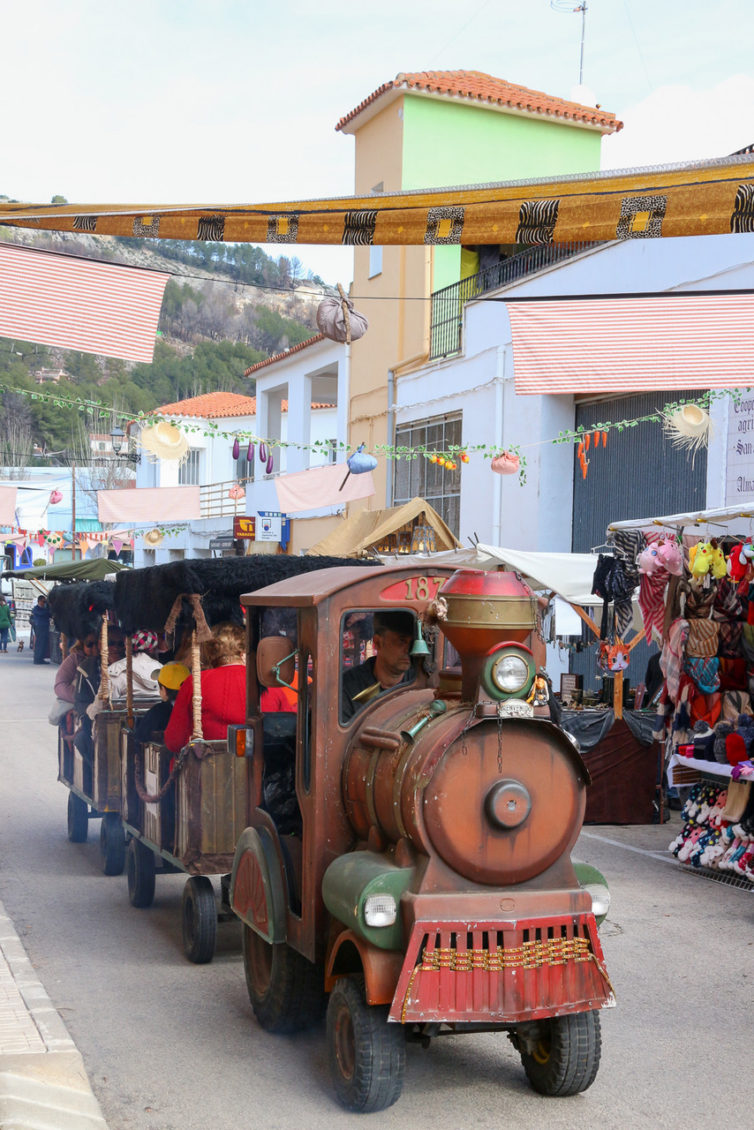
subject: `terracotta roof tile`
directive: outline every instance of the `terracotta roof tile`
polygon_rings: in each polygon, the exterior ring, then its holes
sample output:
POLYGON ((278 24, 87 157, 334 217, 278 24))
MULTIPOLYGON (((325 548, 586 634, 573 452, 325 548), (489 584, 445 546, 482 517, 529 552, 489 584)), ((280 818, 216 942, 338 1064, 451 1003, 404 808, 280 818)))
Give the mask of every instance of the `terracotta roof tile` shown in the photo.
POLYGON ((472 100, 477 102, 506 107, 516 111, 567 121, 579 122, 598 127, 607 134, 620 130, 623 125, 612 113, 549 95, 476 71, 456 70, 452 71, 429 71, 413 73, 399 73, 394 80, 383 84, 349 113, 339 120, 335 128, 340 131, 380 97, 391 90, 414 90, 472 100))
POLYGON ((217 391, 165 405, 155 410, 153 414, 168 415, 177 415, 207 418, 217 418, 256 415, 256 398, 236 393, 217 391))
POLYGON ((324 334, 319 333, 304 341, 259 362, 246 369, 244 375, 248 376, 268 366, 286 358, 293 354, 298 352, 325 339, 324 334))

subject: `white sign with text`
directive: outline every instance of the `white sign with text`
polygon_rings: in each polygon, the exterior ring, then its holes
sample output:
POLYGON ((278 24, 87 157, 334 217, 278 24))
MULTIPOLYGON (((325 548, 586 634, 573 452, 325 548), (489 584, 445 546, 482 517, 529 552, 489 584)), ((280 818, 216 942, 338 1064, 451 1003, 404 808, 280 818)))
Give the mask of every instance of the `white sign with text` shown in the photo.
POLYGON ((754 500, 754 395, 746 392, 739 403, 730 400, 726 449, 726 491, 725 506, 734 506, 740 502, 748 502, 754 500))

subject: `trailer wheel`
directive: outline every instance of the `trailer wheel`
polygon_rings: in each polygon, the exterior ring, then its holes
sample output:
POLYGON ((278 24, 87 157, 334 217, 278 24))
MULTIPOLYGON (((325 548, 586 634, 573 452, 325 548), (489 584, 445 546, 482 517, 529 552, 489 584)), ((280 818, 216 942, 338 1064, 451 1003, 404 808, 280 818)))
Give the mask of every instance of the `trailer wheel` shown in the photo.
POLYGON ((184 950, 189 960, 194 963, 201 964, 211 962, 215 951, 217 926, 217 911, 213 887, 210 879, 205 876, 191 876, 184 886, 182 901, 182 931, 184 950))
POLYGON ((522 1063, 532 1088, 542 1094, 552 1096, 569 1096, 583 1092, 593 1083, 599 1067, 601 1051, 601 1038, 599 1014, 593 1011, 546 1019, 541 1025, 541 1034, 532 1052, 521 1050, 522 1063))
POLYGON ((324 1007, 323 973, 321 967, 313 964, 284 943, 269 944, 245 924, 243 930, 243 955, 248 995, 258 1022, 265 1030, 276 1033, 291 1033, 307 1029, 321 1018, 324 1007))
POLYGON ((69 841, 75 843, 83 843, 87 841, 88 835, 88 806, 82 799, 72 792, 69 791, 67 811, 67 831, 69 841))
POLYGON ((132 838, 129 843, 127 851, 126 864, 129 898, 131 905, 137 908, 146 908, 152 905, 155 891, 155 862, 154 853, 137 839, 132 838))
POLYGON ((126 854, 126 841, 122 823, 120 817, 117 813, 106 813, 102 816, 100 831, 100 850, 102 857, 104 874, 109 876, 122 874, 125 866, 126 854))
POLYGON ((346 1109, 361 1113, 384 1110, 396 1102, 402 1091, 405 1066, 405 1033, 402 1025, 388 1022, 388 1007, 370 1006, 365 1002, 363 978, 344 977, 337 981, 331 993, 327 1013, 327 1033, 328 1055, 337 1098, 346 1109))

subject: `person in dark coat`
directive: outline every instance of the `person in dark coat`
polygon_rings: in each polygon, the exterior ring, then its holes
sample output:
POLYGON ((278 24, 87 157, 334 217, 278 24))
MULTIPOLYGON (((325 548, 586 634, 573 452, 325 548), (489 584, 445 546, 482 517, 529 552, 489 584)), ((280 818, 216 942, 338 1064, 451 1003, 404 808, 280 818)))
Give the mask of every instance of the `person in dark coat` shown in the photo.
POLYGON ((30 620, 34 633, 34 643, 33 662, 38 665, 49 662, 49 642, 51 614, 45 597, 40 595, 36 606, 31 610, 30 620))
POLYGON ((349 720, 371 699, 401 683, 411 682, 415 677, 410 652, 414 639, 414 620, 409 611, 379 611, 374 615, 373 642, 375 654, 360 665, 346 670, 342 677, 341 723, 349 720))

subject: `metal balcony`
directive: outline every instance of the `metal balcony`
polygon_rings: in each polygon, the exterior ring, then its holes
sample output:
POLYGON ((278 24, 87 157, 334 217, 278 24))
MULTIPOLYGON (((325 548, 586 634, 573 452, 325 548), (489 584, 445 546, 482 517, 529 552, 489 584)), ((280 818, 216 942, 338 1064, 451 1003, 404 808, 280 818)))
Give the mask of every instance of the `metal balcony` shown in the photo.
POLYGON ((433 293, 431 299, 430 361, 460 352, 462 340, 463 307, 469 301, 486 292, 511 283, 554 263, 596 246, 596 242, 581 241, 568 243, 536 245, 520 252, 476 274, 433 293))

